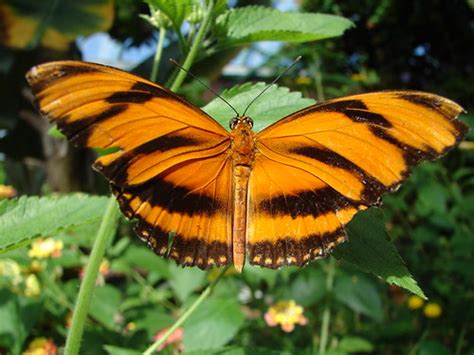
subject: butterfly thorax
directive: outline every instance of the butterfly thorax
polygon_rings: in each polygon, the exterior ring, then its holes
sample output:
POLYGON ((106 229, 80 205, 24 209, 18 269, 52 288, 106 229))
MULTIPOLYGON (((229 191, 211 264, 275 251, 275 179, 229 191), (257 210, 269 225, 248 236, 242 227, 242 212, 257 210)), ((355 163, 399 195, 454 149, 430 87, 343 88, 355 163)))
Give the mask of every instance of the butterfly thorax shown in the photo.
POLYGON ((237 165, 252 167, 255 155, 254 134, 252 130, 253 122, 249 117, 236 117, 231 120, 230 124, 231 130, 231 140, 232 144, 233 160, 234 166, 239 166, 237 165))

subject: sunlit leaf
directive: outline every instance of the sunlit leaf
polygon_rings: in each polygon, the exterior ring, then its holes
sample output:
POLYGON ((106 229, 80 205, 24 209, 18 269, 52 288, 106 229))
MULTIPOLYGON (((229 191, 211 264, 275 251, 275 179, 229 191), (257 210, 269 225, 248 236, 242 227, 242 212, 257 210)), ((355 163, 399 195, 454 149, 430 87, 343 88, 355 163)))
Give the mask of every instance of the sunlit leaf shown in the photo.
MULTIPOLYGON (((249 109, 246 114, 254 120, 254 131, 258 131, 270 124, 292 113, 316 103, 314 99, 304 98, 300 92, 292 92, 287 88, 274 85, 255 101, 249 109)), ((251 101, 266 87, 266 83, 246 83, 221 92, 221 96, 227 100, 241 115, 251 101)), ((225 127, 228 128, 229 120, 236 115, 234 111, 219 98, 215 98, 202 109, 214 118, 225 127)))
POLYGON ((248 6, 229 10, 218 17, 216 25, 216 30, 218 38, 218 48, 225 48, 233 46, 246 44, 258 41, 283 41, 299 43, 324 39, 342 35, 344 31, 351 27, 353 24, 350 20, 339 16, 315 13, 282 12, 275 9, 259 6, 248 6))
POLYGON ((0 253, 28 243, 32 238, 44 235, 44 237, 60 229, 94 222, 100 219, 103 215, 108 199, 107 197, 90 196, 79 194, 60 197, 22 197, 18 199, 0 201, 0 253))

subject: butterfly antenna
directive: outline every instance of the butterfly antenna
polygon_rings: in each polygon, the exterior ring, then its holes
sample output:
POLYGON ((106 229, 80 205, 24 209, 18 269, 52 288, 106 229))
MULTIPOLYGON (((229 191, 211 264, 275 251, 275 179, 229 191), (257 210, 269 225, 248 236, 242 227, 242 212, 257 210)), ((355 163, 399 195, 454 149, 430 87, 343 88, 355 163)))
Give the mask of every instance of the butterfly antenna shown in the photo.
POLYGON ((196 80, 211 92, 217 97, 221 99, 224 102, 235 112, 238 117, 240 115, 239 114, 235 108, 225 99, 219 94, 211 88, 201 80, 192 73, 186 69, 181 66, 177 61, 172 58, 171 57, 170 62, 188 74, 193 78, 196 80))
POLYGON ((292 68, 301 60, 301 56, 299 56, 285 69, 268 85, 250 102, 246 108, 243 113, 244 117, 247 111, 253 103, 269 89, 274 84, 288 71, 292 68))

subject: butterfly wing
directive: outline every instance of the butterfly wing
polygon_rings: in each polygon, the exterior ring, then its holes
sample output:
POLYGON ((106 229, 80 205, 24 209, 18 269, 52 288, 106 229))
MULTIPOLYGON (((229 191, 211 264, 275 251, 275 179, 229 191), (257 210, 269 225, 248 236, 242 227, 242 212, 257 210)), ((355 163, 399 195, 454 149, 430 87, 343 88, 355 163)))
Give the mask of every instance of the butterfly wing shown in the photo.
POLYGON ((230 213, 231 189, 230 138, 226 130, 201 110, 163 87, 120 70, 96 64, 73 61, 63 61, 43 64, 33 68, 27 75, 40 110, 77 146, 107 149, 115 147, 118 151, 98 158, 94 165, 110 182, 123 212, 130 218, 139 218, 136 230, 139 236, 160 255, 167 255, 184 265, 196 265, 203 268, 217 264, 227 264, 231 260, 230 213), (173 237, 171 245, 168 237, 171 232, 173 237))
POLYGON ((409 91, 388 91, 344 97, 315 105, 288 116, 263 130, 257 136, 255 165, 249 182, 250 200, 247 244, 251 263, 273 268, 285 265, 302 265, 313 259, 324 256, 336 246, 347 239, 344 227, 358 211, 379 203, 380 197, 383 193, 395 190, 408 175, 410 167, 424 160, 434 159, 444 154, 461 140, 467 132, 467 126, 455 119, 463 109, 451 100, 431 94, 409 91))

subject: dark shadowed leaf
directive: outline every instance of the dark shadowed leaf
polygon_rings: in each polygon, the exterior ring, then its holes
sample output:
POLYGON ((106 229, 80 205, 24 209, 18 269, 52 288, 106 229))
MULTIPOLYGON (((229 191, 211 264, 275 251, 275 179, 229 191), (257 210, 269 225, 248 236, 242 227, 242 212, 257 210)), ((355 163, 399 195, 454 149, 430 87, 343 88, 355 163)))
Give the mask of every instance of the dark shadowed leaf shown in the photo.
POLYGON ((426 297, 406 267, 395 246, 385 230, 381 210, 373 208, 366 211, 358 213, 352 221, 348 224, 347 229, 350 241, 337 247, 333 254, 337 259, 341 259, 354 265, 365 271, 373 274, 383 279, 387 282, 402 287, 423 298, 427 298, 426 297))

